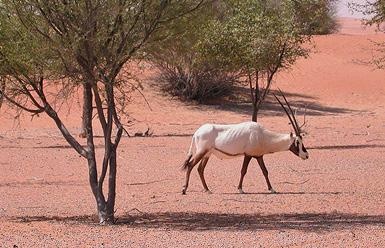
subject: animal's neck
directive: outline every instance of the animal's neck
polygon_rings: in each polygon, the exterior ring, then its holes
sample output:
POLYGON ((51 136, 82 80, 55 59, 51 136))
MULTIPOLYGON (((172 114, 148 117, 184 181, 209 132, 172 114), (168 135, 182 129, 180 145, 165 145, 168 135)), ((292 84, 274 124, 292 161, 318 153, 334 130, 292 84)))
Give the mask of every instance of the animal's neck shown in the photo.
POLYGON ((281 151, 285 151, 289 150, 290 147, 294 140, 294 138, 289 134, 284 134, 272 133, 269 135, 271 135, 269 144, 266 144, 267 147, 270 153, 280 152, 281 151))

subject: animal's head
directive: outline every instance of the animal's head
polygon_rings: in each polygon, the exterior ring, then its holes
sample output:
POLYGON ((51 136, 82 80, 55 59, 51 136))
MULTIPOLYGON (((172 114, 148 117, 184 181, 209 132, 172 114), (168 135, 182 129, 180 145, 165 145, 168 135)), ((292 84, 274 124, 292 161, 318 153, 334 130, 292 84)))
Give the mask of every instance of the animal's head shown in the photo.
POLYGON ((279 91, 285 101, 286 104, 289 110, 289 112, 275 94, 273 94, 287 115, 294 130, 295 134, 295 135, 292 133, 290 134, 292 143, 289 149, 292 152, 296 155, 304 160, 308 159, 309 155, 303 143, 303 138, 301 129, 304 125, 305 123, 305 119, 304 117, 304 122, 300 127, 298 124, 295 113, 293 111, 284 95, 280 89, 279 91))
POLYGON ((293 141, 289 149, 292 152, 296 155, 305 160, 309 158, 309 155, 303 143, 303 138, 301 135, 297 136, 294 136, 291 132, 291 136, 293 141))

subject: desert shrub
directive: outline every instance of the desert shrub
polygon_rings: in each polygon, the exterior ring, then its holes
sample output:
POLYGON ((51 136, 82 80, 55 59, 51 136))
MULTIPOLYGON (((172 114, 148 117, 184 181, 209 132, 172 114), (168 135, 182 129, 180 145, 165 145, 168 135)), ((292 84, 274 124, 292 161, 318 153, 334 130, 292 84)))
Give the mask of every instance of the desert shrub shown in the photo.
POLYGON ((211 68, 207 66, 195 69, 193 66, 178 66, 167 64, 158 64, 159 73, 158 77, 162 91, 163 91, 184 101, 196 101, 200 103, 207 103, 208 101, 229 95, 233 92, 234 85, 236 81, 236 76, 233 74, 227 73, 216 68, 211 68))
POLYGON ((333 33, 338 30, 338 24, 336 14, 336 0, 303 0, 299 1, 293 1, 295 5, 296 11, 296 17, 297 21, 303 28, 303 32, 306 34, 312 34, 321 35, 333 33))

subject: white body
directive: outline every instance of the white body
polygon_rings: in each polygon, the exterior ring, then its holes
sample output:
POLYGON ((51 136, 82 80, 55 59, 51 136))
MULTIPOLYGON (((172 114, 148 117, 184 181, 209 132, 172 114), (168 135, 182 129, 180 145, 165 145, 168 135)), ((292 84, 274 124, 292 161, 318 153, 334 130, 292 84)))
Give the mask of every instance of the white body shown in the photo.
POLYGON ((189 152, 189 156, 198 153, 205 153, 205 157, 209 157, 212 153, 220 159, 227 158, 231 158, 235 156, 240 156, 247 155, 255 157, 261 156, 265 154, 288 150, 295 139, 295 137, 290 134, 281 134, 270 131, 264 128, 261 124, 252 121, 235 124, 226 125, 210 124, 204 124, 194 133, 189 152))

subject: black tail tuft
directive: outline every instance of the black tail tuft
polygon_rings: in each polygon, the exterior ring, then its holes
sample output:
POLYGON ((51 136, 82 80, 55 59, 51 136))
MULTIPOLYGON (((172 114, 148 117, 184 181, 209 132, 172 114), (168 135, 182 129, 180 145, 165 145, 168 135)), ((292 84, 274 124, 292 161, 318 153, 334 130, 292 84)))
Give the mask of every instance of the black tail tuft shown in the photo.
POLYGON ((184 162, 182 166, 183 171, 184 170, 188 170, 187 169, 190 163, 190 161, 193 155, 191 153, 191 156, 190 154, 184 162))

